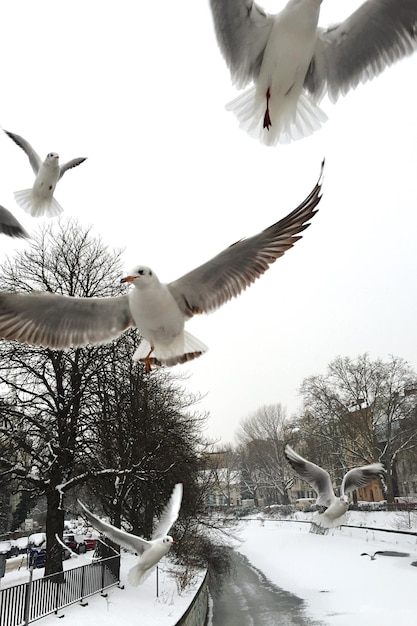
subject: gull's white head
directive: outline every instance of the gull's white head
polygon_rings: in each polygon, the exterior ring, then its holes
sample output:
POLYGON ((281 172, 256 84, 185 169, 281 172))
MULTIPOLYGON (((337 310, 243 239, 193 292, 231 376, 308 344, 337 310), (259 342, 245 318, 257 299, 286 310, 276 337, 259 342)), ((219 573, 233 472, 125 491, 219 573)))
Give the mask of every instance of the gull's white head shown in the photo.
POLYGON ((344 494, 340 498, 340 502, 345 505, 348 506, 349 504, 349 500, 348 496, 344 494))
POLYGON ((170 550, 172 545, 176 543, 173 539, 172 537, 167 535, 159 538, 156 541, 159 546, 159 549, 165 554, 167 554, 170 550))
POLYGON ((167 535, 168 536, 163 537, 162 542, 170 546, 175 543, 172 537, 167 535))
POLYGON ((59 159, 59 155, 55 152, 51 152, 47 154, 46 160, 50 161, 57 160, 59 159))
POLYGON ((126 276, 121 279, 121 283, 132 282, 135 286, 139 287, 144 286, 152 282, 156 279, 156 276, 150 268, 145 266, 136 266, 126 276))

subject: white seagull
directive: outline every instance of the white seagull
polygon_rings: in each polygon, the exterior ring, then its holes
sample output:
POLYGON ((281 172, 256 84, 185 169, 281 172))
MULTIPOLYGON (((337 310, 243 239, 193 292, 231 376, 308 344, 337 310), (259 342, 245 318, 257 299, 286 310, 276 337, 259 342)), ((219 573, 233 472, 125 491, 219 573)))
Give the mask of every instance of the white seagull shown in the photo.
POLYGON ((288 461, 297 474, 311 485, 318 494, 316 505, 327 507, 325 511, 315 516, 315 522, 324 527, 333 527, 342 524, 341 517, 346 513, 349 504, 349 500, 346 494, 358 488, 366 486, 374 479, 382 476, 384 472, 384 466, 380 463, 375 463, 364 466, 357 467, 348 471, 343 478, 340 490, 340 497, 336 497, 333 490, 332 483, 329 473, 317 465, 306 460, 298 454, 287 444, 284 452, 288 461))
POLYGON ((417 50, 417 0, 368 0, 343 22, 326 28, 318 28, 321 0, 289 0, 283 10, 276 14, 268 14, 252 0, 210 0, 218 44, 230 70, 233 82, 240 90, 252 81, 254 85, 226 106, 237 116, 241 127, 254 137, 269 145, 284 143, 307 136, 317 130, 327 117, 317 104, 326 93, 334 103, 340 95, 378 75, 388 66, 417 50))
POLYGON ((21 208, 34 217, 39 217, 43 215, 50 217, 58 215, 63 212, 62 207, 53 196, 57 183, 67 170, 77 166, 84 162, 87 158, 75 158, 59 166, 59 155, 54 152, 48 153, 43 163, 39 156, 28 142, 20 136, 9 131, 5 131, 8 136, 26 153, 36 177, 32 188, 14 192, 15 199, 21 208))
POLYGON ((28 238, 29 236, 25 230, 12 213, 2 206, 0 206, 0 234, 4 234, 11 237, 28 238))
POLYGON ((137 586, 146 580, 162 557, 168 553, 174 541, 172 537, 167 534, 177 519, 180 511, 183 491, 183 487, 181 483, 177 483, 174 488, 172 494, 168 503, 165 507, 158 523, 152 535, 152 540, 147 540, 106 523, 90 512, 86 506, 79 500, 78 501, 91 525, 101 532, 117 544, 140 555, 140 558, 137 564, 131 568, 128 574, 128 579, 131 585, 137 586))
POLYGON ((207 347, 184 329, 184 322, 196 314, 213 311, 240 293, 266 271, 271 264, 295 244, 317 211, 316 207, 321 199, 322 168, 319 180, 307 198, 289 215, 253 237, 242 239, 224 250, 209 261, 170 283, 161 283, 149 267, 136 266, 121 282, 132 282, 134 287, 127 295, 102 298, 71 297, 43 292, 21 293, 0 292, 0 337, 56 349, 108 342, 130 327, 137 327, 143 338, 132 359, 144 362, 148 373, 152 364, 170 366, 196 358, 206 351, 207 347))

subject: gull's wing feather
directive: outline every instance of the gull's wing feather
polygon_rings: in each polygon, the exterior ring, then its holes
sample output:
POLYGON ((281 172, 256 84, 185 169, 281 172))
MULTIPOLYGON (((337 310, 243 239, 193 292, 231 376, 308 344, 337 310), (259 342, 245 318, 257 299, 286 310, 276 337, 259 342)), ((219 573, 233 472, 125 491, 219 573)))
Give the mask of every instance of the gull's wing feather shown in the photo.
POLYGON ((152 539, 156 539, 167 535, 170 529, 177 519, 178 517, 181 505, 183 492, 183 486, 181 483, 177 483, 174 488, 169 501, 162 511, 158 524, 153 533, 152 539))
POLYGON ((301 238, 299 234, 309 226, 309 222, 317 212, 316 208, 321 199, 322 167, 320 178, 309 196, 289 215, 255 236, 240 240, 207 262, 175 281, 168 284, 169 289, 176 300, 179 307, 186 317, 191 317, 195 314, 212 311, 239 294, 263 274, 276 259, 280 257, 301 238))
POLYGON ((84 162, 87 158, 85 157, 81 157, 79 158, 75 158, 67 162, 60 166, 60 171, 59 180, 63 176, 66 171, 79 165, 84 162))
POLYGON ((381 477, 384 473, 384 466, 380 463, 375 463, 349 470, 344 476, 341 487, 341 495, 345 494, 358 488, 363 487, 370 483, 373 479, 381 477))
POLYGON ((28 238, 29 236, 23 227, 13 215, 13 214, 2 206, 0 206, 0 233, 11 237, 28 238))
POLYGON ((274 17, 266 13, 254 2, 250 0, 210 0, 216 35, 218 44, 230 70, 233 81, 238 88, 244 87, 247 83, 258 76, 266 45, 273 23, 274 17))
POLYGON ((86 516, 91 525, 117 544, 127 549, 133 550, 141 555, 145 548, 151 547, 151 543, 140 537, 129 533, 121 529, 115 527, 103 521, 95 515, 78 499, 78 504, 82 507, 84 515, 86 516))
POLYGON ((329 506, 335 497, 329 473, 317 465, 305 459, 297 453, 287 444, 284 451, 285 456, 292 467, 297 474, 306 481, 314 488, 318 495, 317 504, 329 506))
POLYGON ((29 142, 19 135, 5 130, 4 132, 25 152, 28 157, 33 170, 36 176, 42 163, 42 160, 36 152, 29 143, 29 142))
POLYGON ((18 293, 0 292, 0 338, 57 349, 108 342, 119 335, 128 328, 135 325, 130 313, 128 296, 122 296, 102 298, 82 298, 65 296, 46 292, 18 293))
POLYGON ((305 80, 305 87, 319 100, 327 90, 330 98, 335 102, 339 95, 344 95, 360 83, 370 80, 379 74, 387 67, 417 49, 417 0, 367 0, 349 17, 343 22, 327 29, 319 29, 315 53, 305 80))

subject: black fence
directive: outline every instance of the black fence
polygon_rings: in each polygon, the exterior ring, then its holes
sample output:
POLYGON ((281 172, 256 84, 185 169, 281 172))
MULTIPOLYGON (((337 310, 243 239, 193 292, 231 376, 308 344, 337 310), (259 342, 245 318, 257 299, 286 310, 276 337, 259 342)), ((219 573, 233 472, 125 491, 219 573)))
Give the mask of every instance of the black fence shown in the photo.
POLYGON ((120 554, 104 559, 94 561, 90 564, 75 568, 66 570, 60 573, 33 580, 31 569, 29 582, 0 590, 0 626, 24 626, 51 613, 57 613, 60 609, 77 602, 82 602, 85 598, 119 583, 120 561, 120 554))

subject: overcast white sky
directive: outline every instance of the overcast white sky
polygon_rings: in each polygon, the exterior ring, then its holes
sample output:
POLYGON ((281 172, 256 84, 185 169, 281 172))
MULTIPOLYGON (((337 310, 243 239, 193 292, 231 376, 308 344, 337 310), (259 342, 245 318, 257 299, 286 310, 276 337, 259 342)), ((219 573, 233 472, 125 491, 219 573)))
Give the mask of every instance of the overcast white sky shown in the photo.
MULTIPOLYGON (((83 225, 91 224, 110 246, 125 248, 124 259, 127 270, 135 264, 150 265, 164 283, 177 278, 242 237, 256 233, 285 216, 308 194, 318 178, 321 159, 327 157, 321 208, 301 240, 244 294, 211 315, 195 317, 186 328, 209 346, 208 354, 177 370, 190 373, 186 388, 206 395, 199 406, 210 413, 207 435, 230 442, 241 419, 262 405, 281 402, 291 416, 302 404, 297 392, 304 377, 324 372, 328 363, 338 355, 355 357, 365 352, 375 357, 401 356, 417 368, 416 317, 416 271, 417 73, 417 55, 403 61, 333 105, 325 99, 322 104, 330 119, 314 136, 289 145, 267 148, 247 136, 223 106, 237 94, 215 38, 208 0, 141 2, 126 0, 111 2, 6 0, 2 7, 0 98, 0 126, 25 137, 43 158, 50 151, 59 152, 62 161, 85 155, 89 160, 63 177, 55 194, 68 216, 75 216, 83 225)), ((13 191, 31 186, 34 178, 27 157, 4 133, 0 134, 0 203, 12 211, 30 232, 41 222, 26 215, 14 202, 13 191)), ((362 2, 323 1, 321 21, 323 25, 343 19, 362 2)), ((0 238, 0 257, 28 244, 0 238)), ((262 6, 276 13, 285 2, 269 0, 262 6)))

